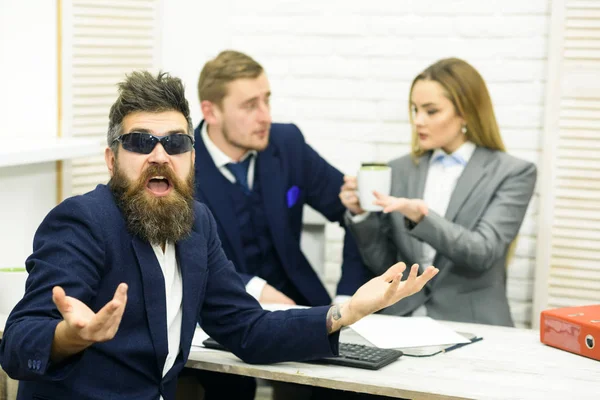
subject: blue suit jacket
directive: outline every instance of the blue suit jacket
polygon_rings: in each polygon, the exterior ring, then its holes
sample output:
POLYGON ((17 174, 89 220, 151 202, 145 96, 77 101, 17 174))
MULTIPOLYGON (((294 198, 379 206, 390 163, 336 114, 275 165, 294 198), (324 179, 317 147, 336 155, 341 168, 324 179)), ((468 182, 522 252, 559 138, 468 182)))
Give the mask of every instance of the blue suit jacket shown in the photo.
MULTIPOLYGON (((304 204, 308 204, 331 221, 336 221, 343 225, 345 209, 338 196, 343 182, 343 174, 320 157, 318 153, 308 145, 299 129, 294 124, 271 124, 269 146, 258 154, 255 166, 255 173, 259 177, 264 205, 273 242, 286 274, 296 288, 313 306, 330 304, 331 300, 325 288, 301 250, 300 243, 303 209, 304 204)), ((195 130, 196 171, 196 197, 208 205, 216 218, 225 253, 233 261, 246 284, 252 277, 247 269, 237 220, 233 211, 234 207, 225 186, 229 184, 215 165, 201 137, 202 122, 195 130)), ((351 295, 364 283, 374 276, 364 265, 352 235, 347 233, 344 240, 342 274, 337 290, 338 294, 351 295)))
POLYGON ((129 234, 123 217, 108 187, 101 185, 90 193, 66 200, 50 212, 37 231, 34 243, 34 251, 25 264, 29 272, 25 295, 9 316, 0 346, 0 364, 12 378, 21 380, 18 399, 157 399, 161 394, 165 400, 174 399, 177 375, 187 360, 196 323, 200 322, 205 331, 246 361, 256 363, 312 359, 337 352, 337 335, 326 336, 326 307, 270 313, 262 310, 257 302, 247 294, 242 281, 222 251, 214 220, 205 205, 195 203, 195 218, 192 235, 176 244, 177 258, 183 280, 183 307, 180 352, 175 364, 163 379, 162 370, 168 351, 164 281, 160 266, 149 243, 129 234), (96 312, 111 300, 120 281, 129 284, 128 301, 119 330, 113 340, 93 345, 82 352, 58 364, 50 363, 50 351, 55 329, 61 317, 51 299, 52 286, 61 285, 68 295, 81 300, 96 312))

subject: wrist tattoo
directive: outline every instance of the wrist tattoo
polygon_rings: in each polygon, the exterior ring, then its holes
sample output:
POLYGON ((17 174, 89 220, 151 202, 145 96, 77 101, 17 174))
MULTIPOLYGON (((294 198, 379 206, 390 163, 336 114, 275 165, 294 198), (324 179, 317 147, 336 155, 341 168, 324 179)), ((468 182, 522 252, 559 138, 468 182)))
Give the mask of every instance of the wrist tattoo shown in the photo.
POLYGON ((327 333, 332 333, 333 329, 333 320, 338 321, 342 317, 341 313, 341 309, 339 305, 337 304, 336 304, 329 308, 327 315, 326 320, 327 333))
POLYGON ((335 304, 332 308, 332 315, 333 319, 337 321, 338 320, 342 318, 340 306, 337 304, 335 304))

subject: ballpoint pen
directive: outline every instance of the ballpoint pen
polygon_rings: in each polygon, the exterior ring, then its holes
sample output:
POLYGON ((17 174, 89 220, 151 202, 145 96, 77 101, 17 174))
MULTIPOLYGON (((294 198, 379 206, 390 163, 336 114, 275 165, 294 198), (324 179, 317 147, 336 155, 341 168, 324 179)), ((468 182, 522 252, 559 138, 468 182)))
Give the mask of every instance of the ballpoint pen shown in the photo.
POLYGON ((477 337, 470 339, 470 341, 466 343, 459 343, 442 350, 442 352, 448 352, 461 347, 480 341, 484 338, 481 337, 477 337))

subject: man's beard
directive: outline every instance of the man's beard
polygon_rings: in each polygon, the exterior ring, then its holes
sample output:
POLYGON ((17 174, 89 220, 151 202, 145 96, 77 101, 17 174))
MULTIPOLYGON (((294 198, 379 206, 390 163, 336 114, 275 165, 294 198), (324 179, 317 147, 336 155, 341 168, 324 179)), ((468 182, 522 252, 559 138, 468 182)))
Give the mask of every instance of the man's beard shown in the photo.
POLYGON ((194 170, 191 166, 187 180, 183 181, 176 177, 171 168, 164 165, 152 165, 145 170, 136 182, 130 181, 120 170, 116 161, 113 176, 108 184, 114 195, 118 206, 124 214, 129 232, 155 245, 162 245, 167 242, 176 243, 189 235, 192 229, 194 218, 193 204, 194 200, 194 170), (174 188, 168 195, 161 197, 155 196, 147 192, 146 187, 148 180, 154 176, 164 176, 174 188))

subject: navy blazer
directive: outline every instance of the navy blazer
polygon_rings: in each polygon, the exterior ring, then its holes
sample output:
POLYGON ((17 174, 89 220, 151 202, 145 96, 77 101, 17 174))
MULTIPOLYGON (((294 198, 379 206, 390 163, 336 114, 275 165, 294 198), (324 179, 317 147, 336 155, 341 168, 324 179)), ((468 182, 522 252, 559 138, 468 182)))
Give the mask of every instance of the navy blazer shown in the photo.
MULTIPOLYGON (((312 306, 331 304, 331 299, 322 283, 301 250, 300 243, 302 224, 303 207, 306 203, 331 221, 344 225, 345 208, 338 197, 343 181, 343 174, 324 160, 319 154, 306 143, 300 130, 293 124, 271 124, 269 146, 257 154, 254 174, 259 177, 263 201, 274 246, 290 281, 312 306)), ((239 229, 232 202, 225 185, 229 184, 215 165, 202 139, 201 132, 203 120, 195 130, 196 172, 196 197, 202 202, 207 204, 215 216, 224 251, 234 263, 246 285, 252 277, 247 269, 239 229)), ((374 276, 364 265, 353 237, 346 231, 344 242, 342 273, 337 289, 338 294, 351 295, 363 284, 374 276)))
POLYGON ((199 203, 194 203, 195 219, 191 235, 175 245, 183 283, 182 322, 180 352, 174 365, 163 379, 162 370, 168 351, 164 281, 160 266, 149 243, 130 235, 126 228, 126 223, 107 186, 99 185, 93 192, 68 199, 52 210, 39 227, 34 240, 34 251, 25 264, 29 273, 24 297, 10 313, 0 346, 0 365, 12 378, 20 380, 18 399, 129 399, 174 399, 177 376, 187 361, 196 322, 211 336, 225 345, 246 362, 267 363, 289 360, 308 360, 337 353, 337 334, 328 337, 326 331, 326 307, 280 312, 266 312, 245 290, 244 284, 222 250, 214 219, 206 207, 199 203), (119 330, 113 340, 96 344, 58 364, 50 363, 50 352, 55 329, 62 317, 51 300, 52 286, 61 285, 68 295, 81 300, 96 312, 112 299, 117 286, 122 282, 129 284, 128 301, 119 330))

